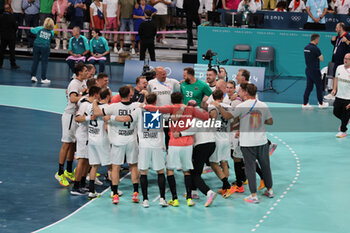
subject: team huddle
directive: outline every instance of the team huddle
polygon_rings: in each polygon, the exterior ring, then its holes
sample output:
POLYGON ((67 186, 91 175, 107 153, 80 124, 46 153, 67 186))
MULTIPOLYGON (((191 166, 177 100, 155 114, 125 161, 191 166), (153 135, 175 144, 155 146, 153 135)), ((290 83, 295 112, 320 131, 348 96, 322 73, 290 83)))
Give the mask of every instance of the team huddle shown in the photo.
POLYGON ((98 182, 97 171, 100 166, 106 166, 108 170, 108 178, 111 182, 111 195, 113 204, 118 204, 122 193, 118 188, 122 165, 128 163, 133 189, 132 203, 139 203, 139 182, 141 186, 143 200, 142 204, 145 208, 149 207, 148 192, 148 171, 150 167, 157 172, 160 196, 159 203, 162 207, 179 205, 174 172, 182 169, 185 182, 187 206, 195 206, 193 199, 199 198, 198 189, 207 197, 205 207, 210 206, 219 194, 226 198, 235 193, 245 192, 243 185, 248 182, 251 194, 243 200, 252 203, 258 203, 255 172, 259 174, 261 180, 258 191, 266 187, 264 194, 271 199, 274 195, 272 188, 272 179, 269 157, 278 146, 267 139, 265 125, 273 125, 272 116, 266 104, 257 99, 257 87, 249 82, 250 72, 240 68, 236 78, 238 86, 234 81, 225 81, 226 71, 220 67, 218 79, 216 69, 207 69, 207 83, 197 79, 192 68, 185 68, 182 82, 167 77, 164 67, 156 67, 156 77, 148 81, 142 76, 137 78, 135 87, 128 85, 119 88, 119 94, 112 97, 112 93, 108 87, 108 75, 101 73, 95 78, 91 76, 91 67, 78 63, 75 67, 75 77, 70 83, 67 89, 68 104, 62 116, 62 146, 59 158, 59 169, 55 176, 62 186, 69 186, 69 180, 74 182, 71 195, 87 195, 90 200, 101 195, 95 191, 95 186, 98 182), (222 183, 222 188, 216 192, 209 188, 201 176, 205 165, 210 166, 222 183), (233 158, 236 181, 230 184, 228 161, 233 158), (165 197, 166 179, 172 196, 168 203, 165 197), (79 160, 74 172, 72 166, 74 155, 79 160), (86 176, 89 176, 89 187, 86 187, 86 176), (64 164, 67 160, 67 167, 64 171, 64 164))

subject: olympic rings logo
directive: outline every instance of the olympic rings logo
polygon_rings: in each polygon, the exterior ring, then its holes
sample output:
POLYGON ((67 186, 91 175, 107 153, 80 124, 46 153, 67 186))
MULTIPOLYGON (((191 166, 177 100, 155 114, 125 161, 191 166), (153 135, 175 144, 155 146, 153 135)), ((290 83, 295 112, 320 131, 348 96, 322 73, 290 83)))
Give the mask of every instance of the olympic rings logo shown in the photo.
POLYGON ((350 18, 347 18, 346 20, 349 24, 350 22, 350 18))
POLYGON ((300 21, 301 20, 301 16, 291 16, 292 21, 300 21))

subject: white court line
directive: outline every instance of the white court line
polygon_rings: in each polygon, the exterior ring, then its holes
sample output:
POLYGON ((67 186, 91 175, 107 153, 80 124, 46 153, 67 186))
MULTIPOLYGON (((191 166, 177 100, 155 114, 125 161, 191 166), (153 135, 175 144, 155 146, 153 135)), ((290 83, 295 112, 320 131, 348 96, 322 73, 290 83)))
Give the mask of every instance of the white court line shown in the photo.
MULTIPOLYGON (((32 233, 36 233, 42 231, 51 227, 61 222, 62 222, 78 213, 81 210, 99 198, 95 198, 95 199, 89 201, 85 204, 76 210, 72 213, 65 217, 47 226, 32 232, 32 233)), ((121 181, 132 172, 128 172, 127 174, 120 178, 120 182, 121 181)), ((111 188, 109 187, 108 186, 101 194, 101 196, 111 188)))
MULTIPOLYGON (((160 195, 159 195, 151 202, 156 202, 160 197, 160 195)), ((166 187, 165 193, 169 191, 168 187, 167 189, 166 187)))
POLYGON ((56 114, 62 115, 63 113, 64 112, 59 112, 48 110, 36 108, 31 107, 27 107, 16 105, 0 104, 0 106, 13 107, 18 108, 22 108, 24 109, 33 110, 47 112, 51 113, 56 114))

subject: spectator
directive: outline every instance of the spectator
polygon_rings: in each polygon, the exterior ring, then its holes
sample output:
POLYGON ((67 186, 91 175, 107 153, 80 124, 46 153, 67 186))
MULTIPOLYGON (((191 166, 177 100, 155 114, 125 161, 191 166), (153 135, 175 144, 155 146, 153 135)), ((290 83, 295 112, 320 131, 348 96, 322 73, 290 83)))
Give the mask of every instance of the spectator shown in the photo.
POLYGON ((270 10, 268 9, 272 10, 276 8, 276 0, 263 0, 263 10, 270 10))
POLYGON ((251 2, 255 4, 256 11, 261 11, 262 9, 262 0, 252 0, 251 2))
POLYGON ((3 14, 4 10, 4 8, 5 0, 0 0, 0 14, 3 14))
POLYGON ((200 23, 200 19, 198 14, 199 2, 198 0, 184 0, 183 7, 186 13, 186 17, 187 35, 187 43, 189 46, 193 46, 193 36, 192 31, 193 23, 194 21, 197 27, 200 23))
POLYGON ((69 44, 68 51, 69 55, 70 55, 66 60, 70 69, 71 69, 72 73, 74 73, 75 69, 75 64, 79 62, 85 62, 86 60, 86 56, 89 52, 89 46, 88 39, 84 36, 80 34, 80 28, 76 25, 73 29, 72 34, 73 32, 73 37, 69 40, 69 44))
MULTIPOLYGON (((104 0, 103 3, 103 11, 105 19, 106 30, 115 31, 117 31, 118 27, 119 24, 120 26, 119 18, 117 18, 118 2, 117 0, 104 0)), ((112 34, 114 39, 114 52, 117 53, 118 51, 117 46, 118 34, 112 34)), ((109 41, 109 33, 106 33, 105 36, 106 40, 109 41)))
POLYGON ((338 14, 350 14, 350 2, 347 0, 338 0, 337 2, 336 0, 335 7, 335 12, 338 14))
POLYGON ((321 0, 318 2, 310 0, 306 2, 306 10, 309 16, 308 17, 307 24, 303 26, 306 29, 321 30, 325 30, 325 19, 324 17, 327 12, 328 5, 326 0, 321 0))
POLYGON ((68 24, 66 18, 64 17, 68 7, 68 0, 56 0, 53 5, 52 10, 52 14, 55 16, 56 20, 56 25, 58 25, 58 29, 63 29, 66 31, 58 32, 55 40, 56 41, 56 45, 55 49, 58 50, 60 46, 60 40, 62 40, 63 44, 63 49, 66 50, 67 50, 67 34, 68 34, 66 30, 68 29, 68 24))
POLYGON ((90 28, 94 29, 93 28, 101 30, 105 29, 104 28, 104 22, 103 7, 101 2, 99 1, 101 0, 95 0, 90 6, 90 27, 90 28))
POLYGON ((83 28, 84 16, 83 10, 86 10, 86 7, 85 0, 68 0, 68 6, 73 5, 75 9, 75 12, 71 20, 71 22, 70 27, 73 28, 73 27, 78 26, 79 28, 83 28))
MULTIPOLYGON (((148 17, 148 19, 151 19, 152 16, 157 13, 157 10, 151 6, 150 5, 146 5, 146 1, 144 0, 137 0, 139 7, 134 9, 133 13, 134 23, 134 29, 137 33, 139 31, 139 27, 141 23, 145 21, 147 16, 146 15, 146 10, 148 10, 148 8, 151 12, 151 16, 148 17)), ((140 52, 140 37, 138 33, 136 36, 136 43, 138 43, 138 48, 140 52)), ((151 34, 153 34, 153 29, 152 32, 151 34)), ((153 35, 153 39, 154 41, 154 37, 153 35)), ((154 47, 154 43, 153 41, 153 45, 154 47)))
POLYGON ((39 16, 40 20, 40 25, 43 25, 44 22, 47 17, 53 18, 52 17, 52 13, 51 15, 52 9, 52 8, 54 0, 41 0, 40 3, 40 12, 39 16))
POLYGON ((240 0, 220 0, 222 1, 223 9, 228 10, 237 10, 238 8, 238 6, 240 2, 240 0))
MULTIPOLYGON (((117 18, 120 18, 120 25, 121 23, 120 31, 126 31, 127 26, 128 27, 130 31, 134 31, 132 13, 133 15, 133 10, 135 6, 136 2, 136 0, 119 0, 118 3, 117 18)), ((120 47, 119 54, 123 52, 124 40, 124 34, 120 34, 120 47)), ((132 48, 131 52, 133 55, 136 54, 135 49, 135 35, 131 35, 132 44, 132 48)))
POLYGON ((99 65, 99 73, 100 73, 104 72, 105 68, 105 63, 107 59, 106 57, 109 53, 109 47, 107 42, 105 38, 101 36, 100 30, 98 29, 92 29, 91 34, 92 38, 90 41, 90 50, 91 56, 88 60, 89 63, 92 64, 98 63, 99 65))
MULTIPOLYGON (((40 0, 23 0, 22 5, 25 15, 24 15, 26 27, 37 27, 39 23, 39 14, 40 4, 40 0)), ((26 30, 26 32, 28 43, 28 48, 34 47, 33 46, 33 44, 35 36, 28 30, 26 30)))
POLYGON ((16 32, 18 27, 16 23, 16 19, 14 15, 11 12, 11 7, 8 3, 4 5, 4 10, 3 15, 0 15, 0 26, 1 42, 0 61, 0 68, 2 68, 3 64, 4 54, 7 47, 8 45, 9 47, 10 53, 10 57, 11 69, 17 69, 20 67, 16 65, 15 58, 15 52, 16 32))
POLYGON ((304 12, 306 11, 306 7, 304 1, 302 0, 292 0, 290 3, 289 7, 289 11, 292 12, 304 12))
POLYGON ((179 29, 180 28, 185 24, 183 24, 183 20, 185 16, 185 12, 183 8, 183 4, 184 0, 176 0, 176 6, 175 4, 176 10, 176 17, 175 22, 176 20, 176 25, 179 29))
POLYGON ((333 36, 331 40, 331 44, 332 43, 334 47, 332 55, 332 62, 334 63, 334 67, 333 74, 334 74, 338 66, 344 64, 344 58, 345 54, 350 53, 350 36, 345 30, 345 24, 343 23, 338 23, 336 27, 337 36, 333 36))
POLYGON ((43 26, 38 27, 30 29, 31 33, 36 34, 36 38, 34 42, 33 57, 33 62, 31 70, 32 82, 37 82, 37 80, 36 76, 40 58, 41 56, 41 83, 44 84, 49 84, 51 81, 46 78, 47 68, 49 55, 50 53, 50 46, 51 40, 54 36, 54 24, 53 19, 49 17, 45 19, 43 26))
POLYGON ((275 9, 274 10, 274 11, 281 12, 286 12, 286 8, 285 10, 286 6, 286 2, 285 1, 282 1, 278 2, 275 9))
POLYGON ((331 0, 328 5, 328 8, 327 13, 332 13, 330 14, 336 13, 335 9, 335 5, 337 1, 338 0, 331 0))
POLYGON ((246 13, 255 13, 256 11, 256 6, 253 2, 252 4, 249 0, 242 0, 239 4, 237 11, 238 12, 243 12, 243 21, 245 21, 247 17, 246 18, 246 13))
MULTIPOLYGON (((155 61, 155 49, 154 40, 157 33, 157 29, 155 25, 151 20, 152 12, 150 9, 146 9, 148 10, 145 10, 145 21, 141 23, 138 30, 141 42, 140 56, 140 60, 145 60, 145 55, 147 49, 150 55, 151 61, 155 61)), ((143 1, 145 0, 140 0, 143 1)))
MULTIPOLYGON (((22 8, 22 0, 12 0, 11 3, 11 7, 13 11, 13 15, 15 16, 17 25, 19 26, 23 26, 24 20, 24 14, 22 8)), ((23 30, 17 30, 16 44, 17 43, 21 43, 22 45, 22 34, 23 30)))
MULTIPOLYGON (((151 0, 151 3, 157 11, 157 13, 158 14, 154 15, 153 20, 159 30, 164 31, 166 31, 166 27, 168 18, 167 13, 167 6, 171 4, 171 0, 151 0)), ((163 33, 162 36, 161 43, 165 45, 168 44, 166 40, 165 39, 165 33, 163 33)), ((194 0, 196 1, 198 0, 194 0)))
POLYGON ((198 13, 201 18, 202 16, 202 14, 205 13, 205 18, 207 22, 208 20, 208 11, 214 11, 214 9, 213 0, 199 0, 199 8, 198 13), (203 9, 204 6, 204 11, 203 9))

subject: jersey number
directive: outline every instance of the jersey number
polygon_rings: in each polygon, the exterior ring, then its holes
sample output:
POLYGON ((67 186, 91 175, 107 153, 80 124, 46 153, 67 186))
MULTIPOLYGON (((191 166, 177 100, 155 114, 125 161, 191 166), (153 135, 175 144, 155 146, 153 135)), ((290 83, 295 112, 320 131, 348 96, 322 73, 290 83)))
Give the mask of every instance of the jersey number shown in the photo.
POLYGON ((98 120, 90 120, 90 125, 94 127, 97 127, 98 126, 97 121, 98 120))
POLYGON ((128 127, 129 128, 130 128, 131 124, 130 122, 124 122, 124 126, 128 127))
POLYGON ((191 97, 189 98, 193 97, 193 92, 191 91, 186 91, 186 97, 191 97))

